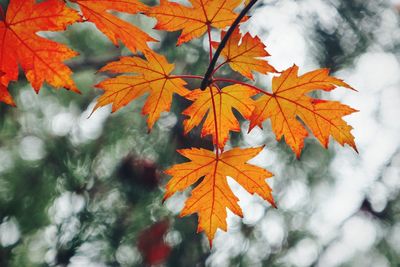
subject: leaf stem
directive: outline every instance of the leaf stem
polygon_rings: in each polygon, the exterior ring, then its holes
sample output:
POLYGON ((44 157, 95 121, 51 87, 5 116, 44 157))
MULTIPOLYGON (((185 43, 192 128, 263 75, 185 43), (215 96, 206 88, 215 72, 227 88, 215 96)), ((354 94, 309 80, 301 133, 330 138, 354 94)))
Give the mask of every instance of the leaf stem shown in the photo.
POLYGON ((236 28, 243 18, 251 8, 257 1, 258 0, 251 0, 247 6, 243 9, 233 23, 228 30, 226 34, 220 43, 210 63, 203 80, 201 84, 201 90, 205 90, 207 86, 211 83, 211 75, 213 71, 217 61, 221 53, 229 39, 232 34, 236 28))
POLYGON ((216 151, 216 155, 217 161, 219 158, 219 143, 218 128, 217 117, 216 110, 216 106, 213 92, 212 87, 213 86, 209 86, 211 96, 213 111, 214 120, 215 134, 215 140, 216 146, 215 144, 216 151))
POLYGON ((168 77, 171 79, 181 78, 184 79, 201 79, 201 81, 204 77, 203 76, 195 75, 172 75, 168 77))
POLYGON ((211 62, 213 57, 212 50, 212 45, 211 32, 211 28, 209 24, 207 24, 207 29, 209 44, 209 59, 211 64, 211 62))
POLYGON ((265 91, 258 87, 254 85, 248 84, 248 83, 236 80, 223 78, 217 78, 212 80, 213 83, 220 82, 227 82, 229 83, 238 84, 252 88, 256 90, 261 93, 271 96, 273 96, 274 95, 270 93, 265 91))
POLYGON ((212 78, 214 74, 222 67, 226 64, 228 63, 228 61, 224 61, 224 62, 217 66, 213 71, 211 75, 212 78))

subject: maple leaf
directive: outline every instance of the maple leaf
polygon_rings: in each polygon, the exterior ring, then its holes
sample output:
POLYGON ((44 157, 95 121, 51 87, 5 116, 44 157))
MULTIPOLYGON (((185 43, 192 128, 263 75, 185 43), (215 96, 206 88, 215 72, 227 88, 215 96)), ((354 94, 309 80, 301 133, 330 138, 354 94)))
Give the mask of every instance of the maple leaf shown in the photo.
POLYGON ((298 158, 304 145, 304 139, 308 136, 308 132, 301 122, 296 118, 300 118, 305 125, 309 127, 312 132, 324 147, 328 146, 330 136, 337 140, 341 145, 348 144, 357 151, 353 135, 349 132, 353 129, 342 118, 342 117, 358 111, 347 106, 335 101, 329 101, 312 98, 306 94, 315 90, 331 91, 338 87, 344 87, 352 89, 351 86, 339 79, 329 76, 329 69, 320 69, 298 76, 298 68, 295 64, 294 66, 286 70, 278 77, 273 77, 272 88, 273 94, 266 93, 256 100, 256 106, 251 117, 250 130, 258 124, 261 128, 261 123, 268 118, 271 118, 272 128, 276 135, 278 141, 284 136, 286 142, 296 154, 298 158))
POLYGON ((147 93, 150 93, 141 113, 148 115, 147 121, 150 130, 163 111, 169 111, 171 105, 173 94, 176 93, 182 96, 190 92, 185 88, 186 82, 181 79, 170 75, 174 68, 174 64, 169 64, 166 59, 162 56, 153 52, 145 51, 146 60, 136 56, 132 57, 123 57, 118 61, 109 63, 99 71, 108 71, 114 73, 131 73, 135 75, 123 75, 113 78, 107 79, 95 86, 105 91, 98 99, 95 109, 112 103, 112 111, 114 112, 131 102, 133 100, 147 93))
POLYGON ((257 91, 248 87, 241 85, 231 85, 220 90, 214 86, 209 87, 207 90, 196 89, 184 97, 195 102, 182 113, 190 117, 183 122, 185 135, 186 134, 201 123, 205 115, 206 117, 201 133, 201 136, 212 135, 214 144, 217 144, 220 149, 223 149, 229 137, 229 131, 240 131, 240 125, 233 113, 233 108, 237 110, 245 119, 249 119, 254 108, 254 100, 250 97, 258 93, 257 91))
POLYGON ((200 178, 205 177, 192 191, 191 195, 187 200, 183 209, 181 212, 181 216, 197 213, 199 219, 198 232, 204 231, 210 241, 210 245, 218 228, 227 231, 227 225, 226 221, 227 213, 227 208, 237 215, 243 217, 242 211, 238 203, 238 198, 234 195, 227 182, 227 176, 231 177, 250 193, 258 195, 269 202, 275 207, 271 189, 265 181, 266 178, 273 177, 271 173, 264 169, 247 163, 246 162, 260 153, 263 147, 245 149, 235 148, 218 155, 209 150, 193 148, 189 149, 178 150, 178 152, 192 161, 175 165, 165 172, 173 178, 166 184, 166 191, 164 199, 168 198, 178 191, 182 191, 186 189, 197 182, 200 178))
POLYGON ((138 50, 143 51, 149 49, 146 42, 157 41, 133 25, 123 20, 108 12, 113 11, 135 14, 146 11, 150 8, 136 0, 123 1, 119 0, 71 0, 71 2, 78 3, 83 14, 87 20, 94 23, 100 31, 101 31, 112 41, 114 45, 118 46, 118 38, 134 53, 138 50))
POLYGON ((12 98, 7 89, 7 87, 0 83, 0 101, 10 105, 15 106, 15 104, 12 98))
MULTIPOLYGON (((233 10, 239 6, 242 2, 241 0, 190 0, 192 7, 185 6, 174 2, 170 2, 165 0, 161 0, 160 5, 152 8, 146 12, 146 14, 157 19, 157 23, 154 29, 161 30, 174 31, 183 30, 178 40, 178 45, 184 43, 201 36, 211 27, 222 29, 232 24, 238 15, 233 10)), ((241 21, 245 21, 248 18, 246 17, 241 21)))
MULTIPOLYGON (((4 73, 1 77, 1 84, 6 88, 10 81, 15 81, 18 77, 18 64, 20 64, 33 88, 38 92, 45 81, 55 87, 63 87, 79 93, 71 77, 72 71, 62 62, 77 55, 77 53, 63 45, 53 41, 40 37, 36 33, 40 31, 56 31, 65 30, 68 25, 80 20, 79 14, 66 6, 64 2, 60 0, 49 0, 39 3, 33 0, 11 0, 9 4, 6 16, 4 20, 0 21, 0 70, 4 73)), ((2 88, 0 91, 0 100, 9 104, 13 103, 11 98, 6 89, 2 88)))
MULTIPOLYGON (((11 96, 8 91, 6 86, 4 86, 1 82, 0 84, 0 101, 10 105, 15 106, 15 104, 11 96)), ((4 73, 0 71, 0 77, 1 77, 6 73, 4 73)), ((1 10, 1 6, 0 8, 1 10)))
MULTIPOLYGON (((266 47, 257 36, 253 37, 248 33, 247 33, 242 37, 238 28, 236 28, 230 37, 224 49, 222 50, 221 55, 226 58, 226 63, 229 63, 232 69, 240 73, 244 76, 250 79, 254 80, 252 73, 252 71, 256 71, 265 74, 272 72, 276 72, 275 68, 269 64, 266 60, 260 58, 270 56, 268 52, 265 49, 266 47)), ((212 46, 216 49, 220 42, 212 42, 212 46)), ((221 40, 225 37, 226 33, 224 30, 221 34, 221 40)))

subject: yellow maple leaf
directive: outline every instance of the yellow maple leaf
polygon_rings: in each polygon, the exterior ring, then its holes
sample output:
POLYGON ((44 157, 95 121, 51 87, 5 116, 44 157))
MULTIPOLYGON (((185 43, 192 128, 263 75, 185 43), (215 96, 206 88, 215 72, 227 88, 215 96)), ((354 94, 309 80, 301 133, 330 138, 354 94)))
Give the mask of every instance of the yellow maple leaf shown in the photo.
MULTIPOLYGON (((225 63, 229 63, 232 69, 240 73, 246 77, 253 80, 252 71, 256 71, 260 73, 265 74, 272 72, 276 72, 275 68, 268 63, 265 59, 261 59, 264 57, 270 56, 268 52, 265 49, 266 47, 257 36, 253 37, 247 32, 243 37, 237 27, 231 36, 228 41, 224 49, 222 50, 221 55, 226 58, 225 63)), ((217 48, 219 44, 218 42, 213 42, 212 44, 214 48, 217 48)), ((226 34, 227 33, 223 31, 221 35, 221 40, 223 39, 226 34)))
POLYGON ((320 90, 331 91, 337 87, 344 87, 352 89, 348 84, 339 79, 329 76, 329 69, 320 69, 298 76, 298 66, 294 66, 286 70, 278 77, 273 77, 272 88, 273 94, 266 93, 256 100, 256 106, 251 117, 250 130, 258 124, 261 128, 261 123, 268 118, 271 119, 272 127, 278 141, 284 136, 286 142, 296 154, 298 158, 304 145, 304 139, 308 136, 308 132, 304 126, 297 118, 307 125, 324 147, 328 146, 330 135, 342 145, 348 144, 357 151, 353 136, 351 133, 352 127, 345 122, 342 117, 358 111, 354 109, 335 101, 329 101, 312 98, 306 94, 315 90, 320 90))
MULTIPOLYGON (((242 0, 190 0, 192 7, 185 6, 174 2, 170 2, 165 0, 161 0, 160 5, 152 8, 145 13, 157 19, 157 23, 155 29, 161 30, 174 31, 183 30, 178 40, 178 45, 199 37, 205 33, 209 27, 221 29, 231 25, 238 15, 234 11, 242 2, 242 0)), ((247 19, 246 16, 243 21, 247 19)))
POLYGON ((201 123, 204 117, 206 117, 201 133, 201 136, 212 135, 214 144, 217 144, 220 149, 223 149, 229 137, 229 131, 240 131, 240 125, 233 113, 233 108, 237 110, 244 118, 249 119, 252 113, 254 106, 254 100, 250 97, 258 93, 257 91, 248 87, 241 85, 231 85, 220 90, 214 85, 203 91, 198 88, 184 97, 195 102, 185 110, 182 113, 190 117, 184 121, 184 132, 186 134, 201 123))
POLYGON ((83 14, 87 20, 94 23, 100 31, 101 31, 112 41, 114 45, 118 45, 118 38, 134 53, 139 49, 142 52, 149 49, 146 42, 157 41, 133 25, 120 19, 109 11, 115 11, 133 14, 137 14, 137 13, 146 11, 150 8, 137 0, 124 1, 116 0, 71 0, 79 5, 83 14))
POLYGON ((275 207, 271 189, 265 180, 273 175, 265 169, 246 163, 246 162, 260 153, 263 147, 245 149, 237 148, 227 151, 219 155, 210 150, 192 148, 188 149, 178 150, 178 152, 192 161, 175 165, 165 172, 173 177, 166 186, 165 200, 175 193, 186 189, 197 182, 200 178, 205 177, 192 191, 181 213, 181 216, 197 213, 199 219, 198 232, 203 231, 206 233, 211 245, 216 231, 219 229, 226 231, 227 227, 226 219, 227 215, 227 208, 237 215, 243 217, 242 211, 238 203, 238 198, 234 195, 227 182, 227 176, 231 177, 250 193, 258 195, 269 202, 275 207))
POLYGON ((132 75, 123 75, 107 79, 95 86, 105 91, 98 99, 95 109, 112 103, 112 111, 114 112, 131 102, 133 100, 147 93, 149 94, 146 102, 141 113, 148 115, 147 121, 150 130, 163 111, 169 111, 174 93, 181 95, 185 95, 190 92, 185 88, 186 82, 179 78, 174 77, 170 75, 174 68, 174 64, 169 64, 164 57, 154 52, 145 51, 146 60, 136 56, 132 57, 123 57, 118 61, 107 64, 101 71, 108 71, 114 73, 132 73, 132 75))

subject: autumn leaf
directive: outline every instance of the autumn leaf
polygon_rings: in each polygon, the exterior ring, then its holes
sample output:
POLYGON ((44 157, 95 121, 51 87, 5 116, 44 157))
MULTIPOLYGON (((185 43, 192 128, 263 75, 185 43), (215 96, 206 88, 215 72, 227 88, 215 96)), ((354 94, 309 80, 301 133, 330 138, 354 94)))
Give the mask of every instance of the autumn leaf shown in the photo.
MULTIPOLYGON (((240 73, 244 76, 250 79, 254 80, 252 73, 254 71, 264 74, 272 72, 276 72, 275 68, 268 63, 263 57, 271 56, 265 49, 266 47, 257 36, 253 38, 248 32, 242 37, 238 28, 236 28, 227 43, 221 54, 226 60, 225 62, 229 64, 232 69, 240 73)), ((219 42, 212 42, 213 47, 216 48, 219 46, 219 42)), ((225 37, 226 33, 223 31, 221 35, 221 40, 225 37)))
MULTIPOLYGON (((10 105, 15 106, 15 104, 11 96, 8 91, 6 86, 4 86, 1 82, 0 85, 0 102, 3 102, 10 105)), ((0 71, 0 79, 6 73, 4 73, 0 71)))
POLYGON ((339 79, 329 76, 329 70, 325 69, 321 69, 298 76, 298 66, 293 66, 285 71, 278 77, 273 77, 272 88, 273 94, 266 93, 256 100, 256 106, 251 117, 250 130, 258 124, 261 128, 261 123, 268 118, 271 119, 272 127, 278 141, 284 136, 286 142, 296 154, 298 158, 304 145, 304 139, 308 136, 308 132, 305 127, 298 119, 299 118, 312 132, 324 147, 328 146, 330 135, 342 145, 347 144, 357 150, 353 135, 349 132, 353 129, 341 118, 357 111, 336 101, 329 101, 312 98, 306 94, 316 90, 332 91, 337 87, 344 87, 352 89, 348 84, 339 79))
POLYGON ((13 103, 11 98, 5 87, 7 87, 10 81, 14 81, 18 79, 18 64, 20 64, 33 88, 38 92, 45 81, 55 87, 63 87, 79 93, 71 77, 72 71, 62 62, 77 55, 78 54, 64 45, 44 38, 37 35, 38 31, 56 31, 65 30, 68 25, 80 20, 79 14, 66 6, 64 2, 60 0, 49 0, 39 3, 33 0, 11 0, 9 4, 5 19, 0 22, 0 70, 4 73, 1 77, 1 83, 4 87, 0 91, 0 100, 9 104, 13 103))
POLYGON ((0 101, 10 105, 15 106, 15 104, 12 98, 7 89, 7 87, 0 83, 0 101))
POLYGON ((112 103, 112 111, 114 112, 123 107, 135 99, 147 93, 149 94, 146 102, 141 113, 148 115, 147 121, 150 130, 163 111, 169 111, 174 93, 181 95, 185 95, 190 92, 185 88, 186 82, 181 79, 170 75, 174 68, 174 64, 169 64, 166 59, 162 56, 153 52, 145 51, 146 60, 136 56, 132 57, 123 57, 118 61, 109 63, 99 71, 108 71, 114 73, 130 73, 133 75, 123 75, 113 78, 107 79, 95 86, 105 91, 98 99, 95 109, 112 103))
POLYGON ((157 41, 133 25, 125 21, 110 13, 112 11, 122 12, 131 14, 135 14, 146 11, 150 8, 136 0, 123 1, 119 0, 71 0, 79 5, 83 14, 87 20, 94 23, 100 31, 101 31, 112 41, 114 45, 118 46, 118 40, 121 40, 134 54, 137 50, 144 51, 149 49, 146 42, 157 41))
POLYGON ((184 121, 184 132, 186 134, 201 123, 204 117, 206 117, 201 133, 201 136, 212 135, 214 144, 217 144, 220 149, 223 149, 229 137, 229 131, 240 131, 240 125, 233 112, 233 108, 237 110, 245 119, 249 119, 254 108, 254 100, 250 98, 259 92, 248 87, 241 85, 231 85, 220 90, 214 86, 210 87, 204 91, 197 89, 185 96, 188 99, 195 102, 182 113, 190 117, 184 121))
MULTIPOLYGON (((157 23, 155 29, 159 30, 176 31, 183 30, 178 40, 178 45, 179 45, 201 36, 211 27, 221 29, 231 25, 238 15, 233 11, 243 2, 240 0, 190 0, 192 7, 185 6, 174 2, 170 2, 165 0, 161 0, 160 5, 152 8, 147 13, 148 15, 157 19, 157 23)), ((246 16, 243 21, 247 20, 246 16)))
POLYGON ((204 231, 210 241, 210 246, 217 229, 227 231, 227 225, 226 221, 227 213, 227 208, 237 215, 243 217, 242 211, 238 203, 238 198, 234 195, 227 182, 227 176, 231 177, 251 194, 257 194, 275 206, 271 189, 265 181, 266 178, 273 177, 271 173, 264 169, 247 163, 246 162, 260 153, 263 147, 246 149, 236 148, 217 155, 212 151, 197 148, 178 150, 178 152, 192 161, 175 165, 170 169, 165 172, 173 177, 166 186, 165 200, 177 192, 185 190, 202 178, 205 177, 192 191, 190 196, 187 200, 181 214, 181 216, 197 213, 199 219, 198 232, 204 231))

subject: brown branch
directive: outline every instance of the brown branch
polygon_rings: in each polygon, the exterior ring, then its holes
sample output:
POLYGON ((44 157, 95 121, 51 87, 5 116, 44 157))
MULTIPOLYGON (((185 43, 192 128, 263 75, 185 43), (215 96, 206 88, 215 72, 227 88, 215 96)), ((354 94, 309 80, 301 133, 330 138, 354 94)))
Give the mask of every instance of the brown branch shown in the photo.
POLYGON ((232 34, 238 25, 247 13, 257 1, 258 0, 251 0, 249 4, 244 8, 235 20, 228 30, 226 34, 217 48, 217 49, 204 76, 204 78, 201 84, 201 90, 205 90, 206 87, 212 83, 211 79, 212 73, 215 67, 217 61, 221 53, 229 39, 232 34))

